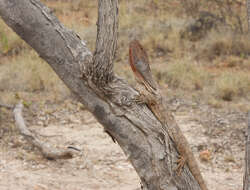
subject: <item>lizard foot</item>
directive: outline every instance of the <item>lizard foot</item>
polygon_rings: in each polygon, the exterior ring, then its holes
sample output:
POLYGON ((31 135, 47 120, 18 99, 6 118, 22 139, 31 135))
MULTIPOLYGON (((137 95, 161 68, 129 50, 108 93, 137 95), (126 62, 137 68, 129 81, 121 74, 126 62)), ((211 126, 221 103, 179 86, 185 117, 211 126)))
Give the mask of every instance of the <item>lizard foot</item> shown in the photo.
POLYGON ((145 104, 147 102, 145 98, 145 96, 141 95, 139 95, 135 97, 134 101, 138 104, 145 104))
POLYGON ((181 172, 181 171, 183 168, 186 162, 186 158, 182 156, 180 156, 180 157, 177 161, 177 165, 176 172, 177 170, 177 175, 180 176, 181 172))

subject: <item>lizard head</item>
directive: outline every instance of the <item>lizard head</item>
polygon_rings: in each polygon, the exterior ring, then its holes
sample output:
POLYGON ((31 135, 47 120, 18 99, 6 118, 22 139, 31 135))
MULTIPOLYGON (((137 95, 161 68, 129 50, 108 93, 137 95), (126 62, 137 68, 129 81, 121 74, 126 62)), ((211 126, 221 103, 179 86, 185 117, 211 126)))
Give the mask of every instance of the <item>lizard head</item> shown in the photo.
POLYGON ((157 89, 157 86, 153 79, 151 72, 151 69, 150 69, 148 56, 146 52, 138 40, 134 40, 130 42, 129 47, 129 60, 131 68, 135 75, 138 82, 142 83, 148 89, 152 91, 157 89))
POLYGON ((135 68, 133 70, 134 64, 135 64, 139 61, 146 63, 150 63, 149 62, 148 56, 146 52, 142 46, 139 42, 138 40, 134 40, 130 42, 129 47, 129 52, 130 64, 132 68, 133 72, 135 68))

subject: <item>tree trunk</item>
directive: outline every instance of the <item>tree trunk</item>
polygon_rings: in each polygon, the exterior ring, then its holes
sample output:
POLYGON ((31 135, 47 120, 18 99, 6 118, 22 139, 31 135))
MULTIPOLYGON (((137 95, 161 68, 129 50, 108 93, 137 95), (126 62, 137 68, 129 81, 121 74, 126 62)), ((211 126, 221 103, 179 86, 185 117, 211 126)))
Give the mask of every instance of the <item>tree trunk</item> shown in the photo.
POLYGON ((48 63, 68 87, 79 99, 103 126, 106 131, 113 136, 125 153, 140 177, 143 186, 145 190, 165 190, 169 189, 188 190, 200 190, 199 186, 186 165, 179 177, 175 171, 178 154, 171 140, 167 135, 168 147, 162 141, 161 125, 146 105, 137 105, 134 100, 138 92, 128 85, 127 82, 116 76, 113 72, 113 62, 116 49, 118 24, 118 0, 99 0, 98 23, 98 33, 96 43, 96 49, 93 56, 86 46, 85 42, 81 40, 77 34, 64 27, 45 5, 41 4, 38 0, 0 0, 0 15, 7 24, 24 40, 48 63))

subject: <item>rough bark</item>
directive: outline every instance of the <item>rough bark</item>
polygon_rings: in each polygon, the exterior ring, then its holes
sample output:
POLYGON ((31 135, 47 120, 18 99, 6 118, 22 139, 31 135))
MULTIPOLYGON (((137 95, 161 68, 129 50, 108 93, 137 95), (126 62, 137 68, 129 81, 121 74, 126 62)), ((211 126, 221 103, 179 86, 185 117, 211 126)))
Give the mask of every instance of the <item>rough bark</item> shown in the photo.
POLYGON ((247 129, 247 133, 245 149, 245 171, 243 183, 243 189, 246 190, 250 190, 250 110, 248 113, 247 121, 248 119, 247 124, 248 122, 247 129))
POLYGON ((53 69, 68 87, 79 99, 103 126, 105 130, 115 138, 131 162, 140 177, 144 189, 153 190, 164 190, 168 189, 189 190, 199 190, 200 188, 186 166, 180 176, 177 176, 175 171, 178 154, 170 138, 167 135, 168 146, 162 141, 163 137, 160 124, 146 105, 137 105, 134 100, 135 96, 139 94, 123 80, 113 74, 113 60, 116 48, 118 20, 117 9, 118 0, 99 0, 99 5, 98 32, 94 60, 91 53, 87 48, 85 43, 73 32, 63 26, 56 17, 52 15, 51 11, 37 0, 0 0, 0 15, 6 23, 36 51, 53 69))
POLYGON ((97 26, 98 32, 97 30, 96 48, 93 61, 92 71, 94 75, 93 80, 99 85, 104 85, 113 80, 114 75, 113 72, 113 59, 115 55, 117 45, 118 23, 118 1, 107 1, 99 0, 98 7, 98 19, 97 26))

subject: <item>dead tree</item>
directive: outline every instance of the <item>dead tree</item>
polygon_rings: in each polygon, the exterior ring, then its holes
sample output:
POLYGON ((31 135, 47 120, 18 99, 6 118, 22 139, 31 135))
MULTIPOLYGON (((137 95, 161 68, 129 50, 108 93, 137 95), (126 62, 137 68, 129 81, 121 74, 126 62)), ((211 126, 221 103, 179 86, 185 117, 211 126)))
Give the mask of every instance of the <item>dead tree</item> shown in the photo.
POLYGON ((113 62, 117 45, 118 15, 118 0, 98 0, 98 13, 96 49, 93 55, 88 49, 84 41, 80 39, 78 35, 72 31, 64 27, 52 13, 49 9, 37 0, 0 0, 0 15, 5 22, 24 40, 50 65, 60 78, 96 118, 102 124, 104 128, 118 143, 130 161, 140 177, 143 186, 145 190, 185 190, 199 190, 200 188, 186 165, 179 177, 175 171, 178 154, 172 141, 168 135, 164 138, 159 121, 155 117, 146 105, 137 105, 134 100, 138 92, 128 85, 128 83, 114 74, 113 69, 113 62), (166 143, 161 139, 166 139, 166 143))

